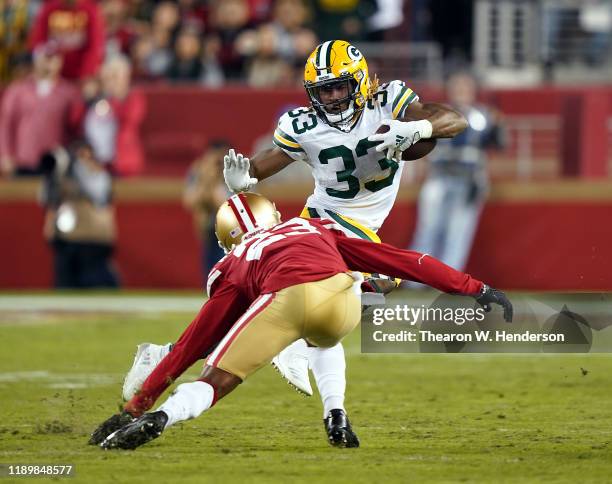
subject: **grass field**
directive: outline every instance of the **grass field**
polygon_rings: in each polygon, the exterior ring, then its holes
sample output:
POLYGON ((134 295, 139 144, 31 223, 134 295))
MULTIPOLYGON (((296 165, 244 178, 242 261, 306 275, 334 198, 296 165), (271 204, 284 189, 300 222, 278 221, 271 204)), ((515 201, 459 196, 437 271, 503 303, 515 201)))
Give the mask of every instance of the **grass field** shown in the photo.
MULTIPOLYGON (((0 395, 3 419, 0 423, 0 464, 33 463, 73 463, 76 482, 449 482, 603 482, 612 480, 612 359, 605 355, 362 355, 359 351, 359 332, 354 332, 346 342, 348 373, 348 410, 363 445, 358 449, 333 449, 325 442, 318 397, 304 398, 290 390, 271 368, 265 368, 201 418, 172 428, 157 440, 136 451, 105 451, 86 445, 88 436, 95 426, 118 408, 123 374, 129 368, 136 344, 145 341, 165 342, 174 340, 191 319, 197 299, 185 299, 189 312, 176 312, 176 305, 160 306, 157 295, 112 305, 103 301, 94 311, 64 312, 59 305, 28 303, 21 309, 3 305, 0 295, 0 395), (147 312, 132 311, 139 306, 147 312)), ((194 367, 186 377, 196 376, 199 368, 194 367)))

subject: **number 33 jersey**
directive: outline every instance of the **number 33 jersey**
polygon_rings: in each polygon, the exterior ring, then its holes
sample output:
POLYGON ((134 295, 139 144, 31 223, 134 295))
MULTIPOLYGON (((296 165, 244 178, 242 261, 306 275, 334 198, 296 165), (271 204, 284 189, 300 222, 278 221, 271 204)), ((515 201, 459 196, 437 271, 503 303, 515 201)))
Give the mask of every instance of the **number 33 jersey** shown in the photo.
POLYGON ((418 96, 401 81, 394 81, 382 85, 365 106, 358 120, 348 133, 326 124, 311 108, 299 108, 288 112, 281 117, 274 135, 274 143, 293 159, 306 162, 311 166, 315 184, 314 193, 307 199, 307 206, 317 209, 333 211, 356 221, 375 231, 379 229, 391 210, 398 192, 403 163, 386 159, 385 153, 375 151, 376 142, 371 142, 366 138, 376 132, 383 120, 401 118, 409 105, 418 100, 418 96))

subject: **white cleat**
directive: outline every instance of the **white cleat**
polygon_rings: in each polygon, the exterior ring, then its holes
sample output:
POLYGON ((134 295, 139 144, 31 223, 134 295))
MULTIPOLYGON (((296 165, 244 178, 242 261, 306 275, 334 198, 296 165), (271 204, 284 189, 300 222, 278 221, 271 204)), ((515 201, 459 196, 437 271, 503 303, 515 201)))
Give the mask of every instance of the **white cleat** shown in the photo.
POLYGON ((298 351, 299 346, 295 342, 273 358, 272 365, 291 386, 300 393, 307 396, 312 396, 313 392, 308 373, 309 366, 308 357, 304 354, 298 351))
POLYGON ((130 400, 140 389, 144 382, 154 369, 170 351, 171 347, 171 343, 164 345, 158 345, 150 343, 145 343, 138 345, 133 364, 125 378, 122 393, 123 399, 126 401, 130 400))

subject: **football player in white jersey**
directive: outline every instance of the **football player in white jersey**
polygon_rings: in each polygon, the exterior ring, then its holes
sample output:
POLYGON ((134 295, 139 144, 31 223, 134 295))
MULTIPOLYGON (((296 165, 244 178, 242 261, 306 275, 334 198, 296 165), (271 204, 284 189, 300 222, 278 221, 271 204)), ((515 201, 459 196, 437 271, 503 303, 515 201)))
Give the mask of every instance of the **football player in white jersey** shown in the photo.
MULTIPOLYGON (((312 106, 291 110, 281 117, 274 135, 275 147, 256 154, 250 161, 233 151, 226 157, 224 175, 229 188, 236 192, 248 190, 259 180, 269 177, 294 161, 303 161, 310 165, 315 181, 314 193, 309 197, 301 216, 333 219, 346 229, 347 235, 380 242, 376 233, 390 212, 398 192, 403 164, 401 153, 421 139, 454 137, 467 127, 467 121, 461 114, 444 105, 420 102, 418 95, 401 81, 395 80, 379 86, 377 80, 370 78, 365 58, 357 48, 346 41, 334 40, 321 43, 309 57, 305 65, 304 84, 312 106), (376 133, 383 123, 390 128, 384 133, 376 133)), ((345 378, 344 352, 340 344, 330 349, 308 348, 302 339, 274 358, 274 366, 303 393, 312 394, 308 373, 308 365, 312 370, 324 404, 324 418, 328 431, 334 420, 346 419, 344 406, 345 378)))
MULTIPOLYGON (((305 65, 304 83, 311 105, 289 111, 281 117, 274 135, 274 147, 258 153, 250 160, 232 150, 225 158, 224 177, 229 188, 234 192, 247 191, 260 180, 269 177, 295 161, 303 161, 310 165, 315 181, 314 193, 309 197, 300 216, 332 219, 346 229, 347 235, 380 242, 377 232, 393 206, 398 190, 403 166, 402 153, 421 139, 452 137, 467 128, 467 122, 461 114, 444 105, 420 102, 418 96, 401 81, 396 80, 379 86, 376 78, 370 79, 365 58, 357 48, 346 41, 333 40, 321 43, 309 57, 305 65), (383 133, 375 133, 384 124, 390 129, 383 133)), ((324 422, 330 443, 339 446, 355 446, 350 442, 358 442, 357 438, 336 440, 333 435, 346 435, 333 429, 349 425, 344 406, 345 382, 345 358, 341 343, 330 349, 309 348, 303 340, 299 340, 276 357, 272 363, 294 387, 306 395, 313 395, 307 368, 312 369, 324 405, 324 422)), ((141 353, 140 360, 150 363, 148 367, 138 364, 138 355, 124 387, 124 398, 129 399, 158 361, 152 357, 147 359, 145 353, 165 347, 151 346, 141 353)))

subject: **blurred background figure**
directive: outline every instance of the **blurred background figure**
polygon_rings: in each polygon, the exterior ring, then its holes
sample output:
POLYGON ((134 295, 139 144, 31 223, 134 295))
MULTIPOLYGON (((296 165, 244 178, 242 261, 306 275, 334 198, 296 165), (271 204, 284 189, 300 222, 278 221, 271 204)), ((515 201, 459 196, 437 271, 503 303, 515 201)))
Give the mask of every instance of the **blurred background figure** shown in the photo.
POLYGON ((206 49, 208 53, 216 58, 228 80, 237 80, 242 77, 244 70, 244 57, 237 48, 236 41, 240 35, 251 28, 249 6, 247 0, 213 0, 210 21, 210 31, 206 41, 207 45, 206 49))
MULTIPOLYGON (((383 41, 387 31, 401 26, 404 21, 403 6, 404 8, 404 0, 377 0, 377 9, 375 13, 368 18, 366 22, 368 31, 367 36, 367 41, 383 41)), ((428 1, 426 0, 411 0, 410 9, 417 15, 421 14, 423 9, 421 5, 419 5, 419 1, 428 1)), ((413 34, 412 39, 416 38, 413 34)))
POLYGON ((368 34, 368 28, 367 23, 371 16, 377 12, 378 5, 376 0, 346 0, 342 1, 332 0, 314 0, 312 3, 314 13, 316 32, 320 39, 340 39, 355 42, 366 39, 368 34))
POLYGON ((106 28, 105 59, 118 54, 129 55, 130 47, 137 35, 135 28, 128 15, 128 2, 124 0, 105 0, 101 5, 106 28))
POLYGON ((61 76, 62 58, 55 43, 47 43, 36 48, 33 55, 33 71, 31 76, 14 82, 8 86, 2 98, 2 105, 0 111, 0 169, 3 175, 31 175, 40 174, 39 161, 44 153, 68 142, 75 127, 74 117, 80 98, 78 90, 61 76))
POLYGON ((146 16, 151 15, 150 19, 146 18, 138 22, 139 35, 130 45, 130 55, 134 64, 134 75, 137 80, 144 81, 154 80, 163 77, 166 73, 172 60, 174 38, 179 26, 179 13, 177 5, 171 2, 164 1, 159 3, 154 7, 145 2, 140 10, 140 15, 146 16), (148 4, 149 8, 143 6, 148 4))
POLYGON ((198 29, 193 27, 185 27, 178 33, 174 47, 173 55, 170 64, 166 73, 166 77, 173 82, 197 82, 203 77, 202 48, 198 29))
POLYGON ((189 170, 183 195, 183 205, 193 213, 193 221, 196 234, 201 243, 201 265, 204 282, 215 263, 223 257, 224 253, 218 244, 214 229, 216 212, 229 195, 223 177, 223 158, 232 145, 227 140, 212 140, 205 152, 193 162, 189 170))
POLYGON ((152 43, 152 47, 151 54, 147 61, 150 74, 154 76, 161 76, 165 75, 172 61, 172 53, 176 35, 180 27, 180 14, 177 4, 167 1, 162 1, 156 6, 154 11, 149 35, 152 43))
POLYGON ((44 3, 32 27, 30 35, 30 46, 34 49, 51 41, 55 41, 64 57, 62 75, 66 78, 72 80, 83 80, 96 74, 104 58, 105 38, 105 31, 104 20, 100 6, 92 0, 50 0, 44 3))
POLYGON ((202 0, 178 0, 178 5, 180 14, 181 24, 184 26, 195 28, 199 33, 204 32, 206 25, 208 15, 207 14, 206 2, 202 0))
POLYGON ((612 44, 612 2, 609 0, 589 0, 582 2, 579 17, 581 29, 586 33, 586 49, 587 55, 586 60, 589 65, 596 66, 610 58, 610 48, 612 44))
POLYGON ((84 135, 89 144, 93 147, 97 160, 107 166, 115 176, 131 176, 140 174, 144 169, 144 155, 140 132, 140 128, 146 114, 146 98, 140 90, 131 88, 131 67, 129 59, 122 55, 115 55, 107 60, 101 69, 100 82, 92 87, 92 92, 87 93, 88 98, 84 107, 84 113, 81 115, 84 135))
POLYGON ((430 255, 459 270, 463 270, 467 262, 480 215, 488 190, 488 180, 486 168, 486 148, 502 148, 505 143, 505 132, 498 115, 493 109, 477 103, 477 86, 474 77, 466 72, 457 72, 450 77, 446 86, 448 100, 453 107, 465 115, 470 125, 464 132, 452 139, 440 139, 435 150, 431 154, 428 174, 422 187, 418 201, 418 214, 416 231, 412 245, 413 249, 430 255))
POLYGON ((259 27, 256 32, 248 33, 253 35, 253 50, 246 47, 245 42, 246 38, 244 36, 239 39, 239 49, 245 54, 250 54, 246 71, 247 82, 250 86, 257 87, 264 87, 269 85, 280 86, 292 86, 296 84, 296 78, 295 78, 292 65, 284 58, 280 55, 279 50, 281 40, 273 26, 268 24, 259 27), (240 45, 242 42, 242 50, 240 45))
POLYGON ((310 14, 303 0, 279 0, 274 3, 273 14, 270 22, 260 25, 257 29, 244 31, 236 40, 236 49, 247 61, 246 75, 248 84, 255 87, 276 86, 298 86, 301 81, 304 60, 317 44, 316 34, 306 26, 310 14))
POLYGON ((119 283, 111 262, 116 236, 114 210, 111 204, 112 184, 111 178, 102 165, 96 160, 93 149, 86 142, 77 142, 69 153, 61 147, 43 157, 41 168, 44 175, 43 181, 42 202, 46 210, 43 234, 54 250, 54 284, 56 288, 75 288, 118 287, 119 283))
POLYGON ((12 73, 13 66, 27 51, 27 47, 28 29, 34 14, 34 2, 27 0, 2 0, 0 3, 0 82, 5 82, 13 78, 12 73))
POLYGON ((561 2, 557 4, 552 2, 543 5, 542 9, 543 49, 543 61, 552 64, 556 63, 583 62, 593 65, 606 59, 612 36, 612 2, 608 0, 585 0, 581 2, 567 3, 561 2))

